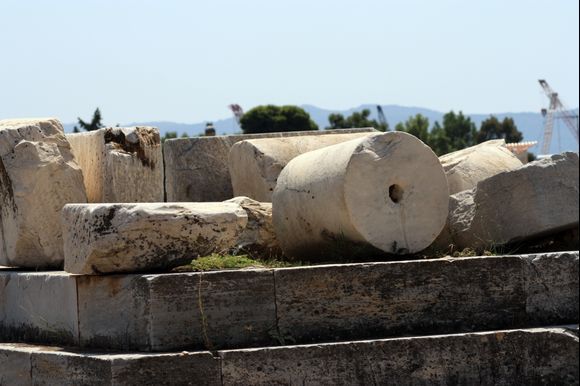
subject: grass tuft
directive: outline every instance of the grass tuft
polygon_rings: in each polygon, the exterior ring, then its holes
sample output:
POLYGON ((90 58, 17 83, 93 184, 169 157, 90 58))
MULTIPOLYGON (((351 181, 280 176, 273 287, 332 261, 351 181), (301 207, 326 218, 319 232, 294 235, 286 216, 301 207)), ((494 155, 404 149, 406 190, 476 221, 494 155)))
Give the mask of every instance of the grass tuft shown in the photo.
POLYGON ((219 254, 215 253, 210 255, 194 259, 191 264, 191 271, 207 271, 232 269, 255 268, 280 268, 294 266, 298 264, 285 262, 273 259, 271 260, 264 260, 254 259, 247 255, 243 255, 219 254))

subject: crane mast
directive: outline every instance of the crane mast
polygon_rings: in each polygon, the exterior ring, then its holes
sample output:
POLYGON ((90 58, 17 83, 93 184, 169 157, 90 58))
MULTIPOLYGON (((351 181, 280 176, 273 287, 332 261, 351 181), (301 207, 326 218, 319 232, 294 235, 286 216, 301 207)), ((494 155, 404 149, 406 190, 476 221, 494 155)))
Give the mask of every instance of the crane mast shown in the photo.
POLYGON ((544 131, 542 147, 542 153, 546 155, 549 151, 553 132, 554 122, 556 118, 562 119, 573 135, 577 143, 579 140, 579 130, 578 126, 577 115, 570 113, 570 111, 563 103, 556 92, 549 85, 546 80, 540 79, 539 82, 544 92, 549 99, 549 109, 542 109, 542 113, 545 118, 544 131))

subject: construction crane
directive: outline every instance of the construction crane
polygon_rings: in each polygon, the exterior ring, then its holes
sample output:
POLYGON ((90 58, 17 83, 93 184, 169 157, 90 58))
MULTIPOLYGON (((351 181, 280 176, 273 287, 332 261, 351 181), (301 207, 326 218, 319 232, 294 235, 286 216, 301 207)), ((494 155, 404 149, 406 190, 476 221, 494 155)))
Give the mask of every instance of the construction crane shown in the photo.
POLYGON ((542 114, 545 119, 542 148, 542 154, 547 154, 550 148, 555 118, 562 119, 572 133, 578 143, 579 138, 578 115, 571 112, 563 103, 556 92, 550 87, 546 80, 540 79, 539 82, 550 102, 548 109, 542 109, 542 114))
POLYGON ((235 120, 239 128, 240 127, 241 129, 241 125, 240 120, 244 113, 242 107, 238 104, 230 104, 228 107, 232 112, 234 115, 235 120))
POLYGON ((388 127, 388 124, 385 115, 381 106, 380 105, 376 105, 379 122, 380 124, 385 127, 388 127))

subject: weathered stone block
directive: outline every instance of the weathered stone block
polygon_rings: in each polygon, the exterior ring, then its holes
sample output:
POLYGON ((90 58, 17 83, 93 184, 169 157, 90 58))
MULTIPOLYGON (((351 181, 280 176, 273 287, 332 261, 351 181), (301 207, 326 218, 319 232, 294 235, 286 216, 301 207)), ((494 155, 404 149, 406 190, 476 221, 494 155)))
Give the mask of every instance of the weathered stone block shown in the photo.
POLYGON ((77 299, 75 278, 63 272, 30 272, 0 271, 0 341, 17 341, 36 342, 72 345, 78 345, 78 334, 77 299))
POLYGON ((234 197, 228 167, 228 158, 231 147, 237 142, 244 140, 263 138, 273 138, 308 135, 323 135, 354 132, 374 132, 374 128, 365 128, 363 129, 333 130, 239 135, 174 139, 165 141, 163 145, 163 151, 165 170, 165 179, 166 201, 171 202, 195 202, 222 201, 234 197))
POLYGON ((158 129, 150 127, 130 127, 124 128, 114 127, 83 133, 66 134, 75 157, 83 171, 85 185, 89 202, 93 203, 148 202, 164 202, 164 173, 161 142, 158 129))
POLYGON ((443 229, 448 213, 449 196, 446 177, 438 158, 431 149, 414 136, 401 132, 387 132, 345 142, 303 154, 291 160, 280 174, 273 196, 273 222, 281 246, 286 256, 297 259, 340 260, 340 256, 336 256, 336 249, 345 243, 352 243, 358 248, 370 247, 384 253, 401 254, 415 253, 428 247, 443 229))
POLYGON ((439 158, 446 174, 449 186, 449 190, 451 195, 461 191, 474 188, 478 182, 500 173, 516 169, 523 165, 521 161, 506 147, 505 140, 502 139, 498 140, 491 140, 468 148, 444 155, 439 158))
POLYGON ((230 249, 234 246, 248 222, 247 212, 236 203, 140 203, 138 204, 100 204, 66 205, 63 210, 63 215, 65 270, 70 273, 85 274, 92 274, 118 272, 134 272, 156 270, 187 263, 199 256, 230 249))
POLYGON ((279 334, 286 341, 314 342, 359 339, 407 334, 415 334, 468 331, 525 326, 526 316, 526 297, 522 273, 522 261, 519 256, 505 257, 446 259, 385 263, 322 266, 305 269, 297 268, 275 270, 279 334))
MULTIPOLYGON (((150 319, 149 308, 149 289, 147 280, 141 275, 112 275, 108 276, 76 276, 78 296, 79 340, 80 346, 116 349, 149 351, 151 346, 149 328, 150 319)), ((175 288, 176 296, 180 293, 181 289, 175 288)))
POLYGON ((0 385, 27 386, 32 384, 30 358, 32 349, 24 348, 21 344, 0 343, 0 385))
MULTIPOLYGON (((576 227, 579 221, 579 166, 577 153, 565 153, 530 163, 518 169, 499 174, 479 182, 476 188, 451 195, 447 237, 460 250, 464 248, 492 248, 502 244, 514 243, 576 227)), ((446 234, 442 234, 439 239, 444 238, 446 234)))
POLYGON ((0 265, 34 268, 61 267, 63 260, 62 233, 59 224, 60 211, 66 203, 83 203, 87 200, 84 188, 82 172, 73 158, 69 144, 65 137, 62 126, 57 119, 44 119, 0 120, 0 265))
POLYGON ((193 273, 84 276, 56 273, 1 272, 0 280, 0 341, 35 341, 116 350, 162 351, 176 349, 222 349, 374 338, 391 336, 465 332, 509 328, 578 323, 578 252, 538 255, 467 258, 307 267, 267 270, 246 270, 193 273))
POLYGON ((230 202, 238 204, 245 210, 248 218, 248 222, 242 233, 236 243, 236 249, 249 253, 253 256, 260 256, 264 258, 278 257, 282 254, 272 221, 272 203, 259 202, 246 197, 237 197, 224 202, 230 202))
POLYGON ((334 385, 467 384, 492 384, 496 385, 523 384, 577 384, 579 379, 579 353, 578 336, 563 329, 530 329, 486 332, 482 333, 415 337, 346 343, 225 351, 219 353, 222 361, 222 379, 224 385, 298 385, 311 384, 334 385))
POLYGON ((570 323, 579 323, 579 290, 579 255, 577 251, 552 254, 541 254, 525 256, 524 274, 526 286, 527 299, 526 306, 529 323, 536 325, 550 325, 570 323))
POLYGON ((234 144, 230 151, 228 164, 234 196, 247 196, 258 201, 271 202, 273 193, 279 174, 289 161, 301 154, 336 144, 370 135, 370 133, 364 132, 362 133, 352 133, 325 135, 288 137, 248 140, 241 141, 234 144))
POLYGON ((164 354, 145 354, 141 353, 123 354, 86 352, 58 347, 38 346, 0 343, 0 385, 106 385, 110 386, 145 385, 221 385, 219 362, 208 352, 188 352, 164 354))
POLYGON ((247 271, 227 271, 198 274, 183 274, 171 276, 152 276, 148 278, 150 285, 150 301, 149 305, 151 344, 152 350, 164 350, 176 347, 190 347, 212 349, 262 346, 271 344, 276 341, 273 337, 276 330, 276 313, 274 279, 272 272, 268 270, 249 270, 247 271))
POLYGON ((186 348, 214 348, 265 345, 274 341, 270 334, 275 330, 276 319, 273 275, 271 271, 237 271, 233 272, 223 272, 159 275, 139 275, 78 277, 80 336, 82 346, 130 350, 146 350, 159 351, 186 348))

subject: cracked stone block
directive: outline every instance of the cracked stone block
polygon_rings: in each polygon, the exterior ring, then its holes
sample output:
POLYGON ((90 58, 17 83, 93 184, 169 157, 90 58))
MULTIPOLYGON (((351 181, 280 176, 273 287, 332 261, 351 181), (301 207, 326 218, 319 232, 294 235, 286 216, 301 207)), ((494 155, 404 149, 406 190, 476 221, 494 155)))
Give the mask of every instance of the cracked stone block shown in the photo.
POLYGON ((73 153, 83 172, 88 201, 92 203, 151 202, 164 202, 164 172, 161 143, 158 129, 150 127, 116 127, 96 130, 91 132, 67 134, 73 153))
POLYGON ((59 223, 61 208, 68 203, 83 203, 87 201, 83 183, 83 175, 72 154, 69 143, 65 137, 62 125, 56 118, 41 119, 0 120, 0 265, 30 268, 57 268, 62 266, 63 260, 62 232, 59 223))
POLYGON ((142 275, 88 276, 78 277, 80 333, 82 346, 127 350, 161 351, 181 348, 212 349, 266 345, 275 343, 274 335, 276 323, 274 280, 272 272, 267 270, 249 270, 165 275, 142 275))
POLYGON ((273 193, 279 174, 289 161, 301 154, 336 144, 370 135, 370 133, 353 133, 311 136, 286 137, 263 139, 246 140, 235 143, 231 148, 228 162, 234 196, 246 196, 262 202, 271 202, 273 193))
POLYGON ((65 270, 70 273, 87 274, 100 274, 104 273, 158 271, 189 263, 195 258, 215 253, 242 252, 265 258, 279 257, 281 253, 272 222, 272 209, 270 203, 260 203, 244 196, 221 203, 157 203, 68 205, 64 207, 62 223, 65 234, 65 270))
POLYGON ((461 191, 474 188, 478 182, 500 173, 516 169, 523 165, 521 161, 506 147, 505 140, 501 139, 497 140, 490 140, 468 148, 444 155, 439 158, 446 174, 451 195, 461 191))
POLYGON ((119 272, 135 272, 157 270, 189 263, 195 258, 216 252, 227 251, 234 246, 248 223, 248 217, 245 210, 237 203, 137 203, 135 204, 98 204, 68 205, 63 208, 63 215, 65 270, 70 273, 85 274, 93 274, 119 272))
POLYGON ((530 319, 535 324, 549 325, 571 323, 577 323, 579 319, 579 253, 575 252, 565 252, 554 254, 538 254, 526 256, 526 261, 524 273, 526 281, 526 291, 528 295, 526 306, 530 319))
POLYGON ((479 182, 475 188, 461 192, 451 196, 448 222, 445 230, 440 236, 437 244, 454 244, 458 251, 465 248, 482 249, 493 249, 500 245, 521 243, 531 239, 550 235, 569 229, 578 228, 579 220, 579 168, 578 153, 567 152, 527 164, 518 169, 498 174, 479 182))
POLYGON ((370 248, 375 253, 407 254, 418 252, 428 247, 443 229, 448 213, 449 196, 446 176, 438 158, 429 147, 412 135, 400 131, 375 134, 305 153, 291 160, 281 172, 273 196, 273 220, 280 244, 286 256, 296 259, 341 260, 336 251, 344 248, 344 244, 352 244, 354 249, 370 248))
POLYGON ((77 295, 75 278, 63 272, 21 272, 6 270, 0 270, 0 341, 22 341, 74 345, 78 345, 78 336, 77 295))
POLYGON ((222 377, 224 385, 292 385, 315 384, 325 385, 434 384, 503 384, 577 384, 579 377, 579 348, 577 335, 564 328, 492 331, 479 333, 397 338, 367 341, 237 350, 219 352, 222 364, 222 377))
POLYGON ((372 128, 363 128, 359 129, 329 130, 239 135, 185 138, 166 140, 163 145, 163 153, 165 169, 166 202, 207 202, 228 200, 234 197, 228 165, 228 157, 232 146, 239 141, 263 138, 275 138, 314 135, 325 135, 343 133, 370 132, 377 132, 372 128))

